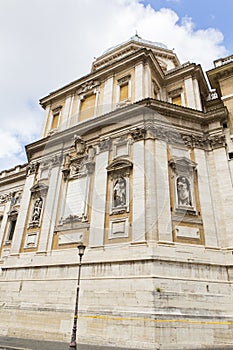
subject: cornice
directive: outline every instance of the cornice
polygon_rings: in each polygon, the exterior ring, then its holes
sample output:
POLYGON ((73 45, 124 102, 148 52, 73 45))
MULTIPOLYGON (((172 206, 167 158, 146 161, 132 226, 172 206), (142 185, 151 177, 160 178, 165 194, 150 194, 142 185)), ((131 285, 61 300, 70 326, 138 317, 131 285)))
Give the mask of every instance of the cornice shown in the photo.
POLYGON ((155 56, 167 58, 171 59, 174 63, 175 65, 179 64, 179 61, 176 55, 172 50, 158 46, 154 45, 153 43, 140 42, 133 40, 131 40, 116 46, 104 53, 93 62, 92 67, 92 71, 95 70, 104 65, 104 68, 110 61, 115 59, 119 57, 122 57, 125 53, 130 52, 134 52, 138 50, 143 49, 149 50, 154 52, 155 56))
POLYGON ((207 75, 212 87, 213 88, 217 89, 218 92, 220 92, 219 84, 219 80, 225 78, 226 78, 233 74, 233 62, 232 62, 216 67, 206 72, 207 75))
POLYGON ((42 107, 45 108, 47 104, 49 104, 54 100, 60 99, 79 90, 83 84, 87 84, 94 80, 102 81, 108 76, 110 76, 123 69, 125 70, 126 67, 141 61, 142 62, 148 61, 150 60, 157 68, 159 75, 164 78, 164 74, 152 50, 144 49, 146 48, 142 48, 130 54, 119 59, 119 60, 88 74, 66 85, 59 89, 52 92, 48 95, 43 98, 39 101, 42 107))
POLYGON ((119 124, 121 127, 128 128, 132 128, 131 122, 130 118, 138 118, 143 121, 147 112, 150 114, 154 112, 162 115, 168 117, 168 125, 171 119, 175 126, 181 125, 182 121, 191 121, 197 130, 201 131, 204 126, 213 121, 222 121, 226 119, 228 115, 227 108, 223 107, 206 112, 204 112, 189 108, 176 105, 170 103, 149 98, 137 102, 115 110, 97 117, 91 118, 79 123, 72 127, 61 131, 46 137, 26 146, 26 150, 29 161, 36 158, 32 157, 37 153, 43 151, 46 157, 53 154, 55 145, 57 147, 57 151, 65 151, 75 134, 84 137, 86 142, 99 142, 100 130, 106 127, 119 124))
POLYGON ((180 79, 182 79, 190 75, 190 76, 195 77, 198 79, 202 86, 203 90, 205 90, 206 96, 209 94, 209 88, 202 69, 201 66, 194 63, 186 63, 181 66, 173 69, 172 70, 165 73, 165 83, 167 84, 178 81, 180 79))
POLYGON ((1 174, 5 172, 5 175, 2 177, 0 177, 0 186, 3 186, 11 183, 18 184, 16 183, 26 179, 27 168, 27 164, 23 164, 23 165, 16 166, 15 168, 7 170, 1 172, 1 174), (16 172, 17 171, 12 171, 18 167, 20 167, 20 170, 16 172))

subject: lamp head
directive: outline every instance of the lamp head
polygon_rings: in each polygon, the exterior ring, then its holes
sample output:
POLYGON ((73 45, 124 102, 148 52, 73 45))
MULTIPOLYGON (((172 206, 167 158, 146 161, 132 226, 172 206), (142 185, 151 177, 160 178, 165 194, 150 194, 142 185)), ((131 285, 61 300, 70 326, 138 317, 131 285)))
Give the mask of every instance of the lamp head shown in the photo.
POLYGON ((79 243, 77 247, 78 249, 78 253, 80 257, 81 258, 84 254, 85 249, 86 247, 83 243, 79 243))

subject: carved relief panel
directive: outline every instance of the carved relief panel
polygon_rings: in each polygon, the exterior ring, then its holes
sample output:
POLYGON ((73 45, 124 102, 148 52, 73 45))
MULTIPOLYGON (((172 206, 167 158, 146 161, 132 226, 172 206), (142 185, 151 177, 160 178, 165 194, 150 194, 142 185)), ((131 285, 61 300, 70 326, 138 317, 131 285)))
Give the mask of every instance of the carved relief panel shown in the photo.
POLYGON ((91 146, 87 147, 85 141, 80 136, 74 135, 74 143, 72 149, 65 156, 62 170, 64 181, 64 203, 61 209, 61 215, 59 221, 59 225, 69 224, 75 222, 88 222, 89 199, 91 176, 94 171, 95 164, 94 160, 95 156, 95 149, 91 146))

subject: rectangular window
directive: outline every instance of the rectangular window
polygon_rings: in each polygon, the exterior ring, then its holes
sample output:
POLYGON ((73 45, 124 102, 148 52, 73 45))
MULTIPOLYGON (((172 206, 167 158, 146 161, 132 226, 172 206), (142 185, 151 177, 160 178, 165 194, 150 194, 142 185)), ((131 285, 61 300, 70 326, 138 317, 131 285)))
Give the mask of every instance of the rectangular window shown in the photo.
POLYGON ((172 103, 177 105, 182 106, 182 104, 181 95, 178 95, 172 98, 172 103))
POLYGON ((52 130, 57 128, 58 126, 59 117, 59 113, 57 113, 53 115, 52 125, 51 128, 52 130))
POLYGON ((93 94, 84 98, 81 103, 80 110, 79 121, 81 121, 85 120, 94 116, 95 108, 96 95, 94 94, 93 94))
POLYGON ((129 84, 127 83, 123 85, 120 85, 120 101, 124 101, 124 100, 128 99, 129 95, 129 84))
POLYGON ((11 222, 10 220, 10 224, 8 238, 7 240, 9 241, 12 241, 15 229, 16 224, 16 220, 12 220, 11 222))

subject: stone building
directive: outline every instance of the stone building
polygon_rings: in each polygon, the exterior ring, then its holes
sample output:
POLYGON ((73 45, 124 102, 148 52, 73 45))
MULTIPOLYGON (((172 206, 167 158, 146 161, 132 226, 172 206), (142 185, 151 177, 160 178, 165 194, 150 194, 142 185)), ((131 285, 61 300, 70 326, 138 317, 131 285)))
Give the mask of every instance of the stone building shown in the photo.
POLYGON ((91 73, 51 93, 39 101, 45 114, 41 138, 26 147, 28 163, 0 173, 0 268, 0 331, 2 335, 51 340, 70 340, 77 279, 78 260, 77 243, 81 241, 87 246, 82 267, 78 339, 80 343, 118 346, 142 349, 191 349, 233 344, 233 264, 232 166, 233 152, 231 136, 233 132, 232 75, 233 56, 215 62, 215 68, 207 72, 212 91, 200 65, 189 63, 181 64, 175 53, 161 44, 144 40, 136 35, 129 40, 106 51, 92 63, 91 73))

